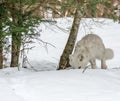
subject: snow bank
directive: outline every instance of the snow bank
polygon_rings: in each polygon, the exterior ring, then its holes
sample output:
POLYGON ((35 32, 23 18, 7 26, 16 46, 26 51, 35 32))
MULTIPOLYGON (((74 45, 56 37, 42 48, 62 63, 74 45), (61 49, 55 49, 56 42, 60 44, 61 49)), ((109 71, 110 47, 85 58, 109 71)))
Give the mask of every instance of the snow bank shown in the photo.
POLYGON ((22 69, 21 71, 11 70, 5 69, 7 70, 1 71, 0 72, 0 77, 2 72, 2 78, 0 78, 0 84, 1 82, 0 89, 2 90, 0 93, 0 100, 3 101, 51 101, 81 101, 114 101, 119 101, 120 99, 120 78, 119 73, 120 75, 120 69, 110 69, 106 70, 96 69, 95 70, 89 69, 84 73, 82 73, 82 69, 70 70, 53 71, 35 72, 26 71, 26 69, 22 69))

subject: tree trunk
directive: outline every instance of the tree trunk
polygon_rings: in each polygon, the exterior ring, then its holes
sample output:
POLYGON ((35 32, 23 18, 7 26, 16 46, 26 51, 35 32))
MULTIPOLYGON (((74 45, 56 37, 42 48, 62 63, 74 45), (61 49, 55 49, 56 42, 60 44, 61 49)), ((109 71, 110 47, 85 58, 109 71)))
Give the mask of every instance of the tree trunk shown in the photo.
POLYGON ((19 56, 20 52, 21 40, 21 35, 18 34, 20 33, 16 34, 13 34, 12 37, 12 45, 11 58, 11 62, 10 67, 17 67, 19 63, 19 56))
POLYGON ((0 37, 0 69, 4 68, 3 67, 3 44, 1 42, 2 39, 0 37))
POLYGON ((68 39, 67 43, 64 50, 62 55, 60 59, 59 66, 58 70, 63 69, 64 69, 70 66, 69 63, 69 55, 72 53, 76 40, 79 28, 81 18, 80 11, 78 10, 76 10, 73 23, 69 38, 68 39))
MULTIPOLYGON (((12 44, 11 57, 11 62, 10 67, 18 67, 19 62, 19 58, 21 43, 21 33, 17 32, 13 32, 12 35, 12 44)), ((20 22, 19 17, 16 16, 16 8, 17 8, 14 2, 12 5, 12 13, 11 11, 12 16, 12 20, 15 25, 22 25, 18 22, 20 22)))
POLYGON ((3 42, 2 29, 2 21, 0 19, 0 69, 4 68, 3 67, 3 42))

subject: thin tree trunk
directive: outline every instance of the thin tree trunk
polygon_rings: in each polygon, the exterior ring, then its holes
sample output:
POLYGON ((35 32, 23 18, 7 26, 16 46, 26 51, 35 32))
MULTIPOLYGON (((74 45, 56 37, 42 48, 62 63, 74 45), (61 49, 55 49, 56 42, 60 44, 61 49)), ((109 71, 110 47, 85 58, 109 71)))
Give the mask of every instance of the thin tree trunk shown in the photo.
MULTIPOLYGON (((17 32, 13 32, 12 35, 12 44, 11 57, 11 62, 10 67, 18 67, 19 63, 19 58, 21 43, 21 33, 17 32)), ((18 18, 14 15, 16 15, 15 8, 16 6, 13 2, 13 6, 12 4, 13 7, 12 12, 12 17, 13 23, 17 25, 20 24, 18 18)))
POLYGON ((76 10, 74 18, 73 25, 71 30, 70 35, 69 37, 66 45, 62 55, 60 59, 59 66, 58 70, 63 69, 64 69, 70 66, 69 63, 69 56, 72 52, 74 47, 78 32, 81 18, 80 13, 80 11, 76 10))
POLYGON ((4 68, 3 67, 3 42, 2 29, 2 21, 0 21, 0 69, 4 68))
POLYGON ((0 37, 0 69, 4 68, 3 67, 3 46, 1 42, 2 39, 0 37))
POLYGON ((21 36, 18 34, 13 34, 12 37, 12 47, 11 58, 11 62, 10 67, 17 67, 19 63, 19 59, 20 49, 21 44, 20 46, 21 42, 21 36))

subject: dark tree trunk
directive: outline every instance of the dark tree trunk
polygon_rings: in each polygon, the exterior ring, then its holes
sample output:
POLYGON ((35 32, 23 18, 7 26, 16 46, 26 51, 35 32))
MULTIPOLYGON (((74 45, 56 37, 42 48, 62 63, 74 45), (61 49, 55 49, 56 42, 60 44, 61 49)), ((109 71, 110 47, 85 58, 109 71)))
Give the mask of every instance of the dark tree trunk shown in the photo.
POLYGON ((74 47, 78 32, 81 18, 80 13, 80 11, 76 10, 73 23, 69 38, 68 39, 67 43, 64 50, 62 55, 60 59, 59 66, 58 70, 63 69, 64 69, 70 66, 69 63, 69 56, 72 52, 74 47))
POLYGON ((20 46, 21 46, 21 35, 17 34, 13 34, 12 37, 12 45, 11 58, 11 62, 10 67, 17 67, 19 62, 20 46))
POLYGON ((3 46, 1 42, 1 37, 0 40, 0 69, 4 68, 3 67, 3 46))
MULTIPOLYGON (((19 63, 19 58, 21 43, 21 33, 20 33, 16 31, 17 32, 13 32, 12 35, 12 44, 11 57, 11 62, 10 67, 18 67, 19 63)), ((15 4, 13 2, 12 7, 12 13, 11 11, 13 23, 16 25, 19 25, 20 27, 21 24, 19 19, 20 18, 16 16, 17 11, 16 13, 17 10, 15 9, 17 8, 15 4)))
POLYGON ((2 29, 2 21, 0 19, 0 69, 4 68, 3 67, 3 42, 2 29))

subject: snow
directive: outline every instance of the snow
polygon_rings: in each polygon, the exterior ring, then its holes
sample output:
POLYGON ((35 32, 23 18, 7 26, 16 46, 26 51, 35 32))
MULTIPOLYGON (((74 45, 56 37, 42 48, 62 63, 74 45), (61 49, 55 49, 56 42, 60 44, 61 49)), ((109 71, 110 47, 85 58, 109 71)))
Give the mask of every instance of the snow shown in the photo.
POLYGON ((89 68, 83 73, 83 69, 72 69, 56 71, 56 69, 58 65, 59 60, 67 40, 69 33, 69 31, 72 25, 72 19, 70 18, 60 18, 62 19, 57 19, 57 27, 53 25, 47 24, 40 24, 40 25, 39 29, 43 29, 42 30, 40 38, 44 41, 49 43, 51 43, 46 46, 45 42, 40 44, 37 42, 30 46, 36 46, 36 47, 28 52, 28 59, 30 64, 27 64, 28 68, 20 68, 20 71, 18 71, 18 68, 7 68, 0 70, 0 101, 120 101, 120 64, 119 60, 120 56, 119 54, 120 50, 119 39, 120 41, 120 24, 119 24, 107 19, 99 19, 101 20, 105 20, 105 24, 101 26, 96 27, 90 19, 82 19, 78 37, 77 40, 80 40, 85 34, 93 32, 94 33, 98 34, 103 40, 105 44, 105 46, 113 49, 115 54, 114 59, 111 60, 107 62, 108 68, 109 69, 105 70, 100 69, 100 65, 99 60, 97 64, 98 68, 97 69, 93 69, 89 68), (90 30, 89 31, 86 26, 83 28, 86 24, 90 26, 90 30), (55 47, 51 46, 50 44, 54 45, 55 47), (84 28, 86 28, 87 29, 85 32, 84 28), (57 28, 60 27, 61 29, 57 28))

